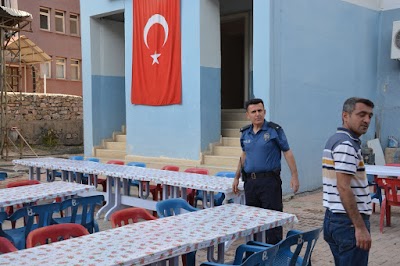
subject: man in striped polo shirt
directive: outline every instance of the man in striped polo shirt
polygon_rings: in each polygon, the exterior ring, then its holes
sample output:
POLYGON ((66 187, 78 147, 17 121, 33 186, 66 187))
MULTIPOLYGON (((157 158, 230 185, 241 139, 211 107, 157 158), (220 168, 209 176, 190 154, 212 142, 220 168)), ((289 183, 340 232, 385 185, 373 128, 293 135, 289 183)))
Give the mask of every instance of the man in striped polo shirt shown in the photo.
POLYGON ((326 209, 324 221, 324 238, 330 246, 335 261, 335 265, 368 265, 368 260, 369 250, 371 246, 371 239, 369 217, 372 212, 368 184, 363 159, 361 153, 361 142, 359 137, 367 132, 372 117, 374 104, 369 99, 357 98, 353 97, 346 100, 343 106, 342 115, 343 126, 327 141, 323 154, 322 163, 323 187, 323 205, 326 209))

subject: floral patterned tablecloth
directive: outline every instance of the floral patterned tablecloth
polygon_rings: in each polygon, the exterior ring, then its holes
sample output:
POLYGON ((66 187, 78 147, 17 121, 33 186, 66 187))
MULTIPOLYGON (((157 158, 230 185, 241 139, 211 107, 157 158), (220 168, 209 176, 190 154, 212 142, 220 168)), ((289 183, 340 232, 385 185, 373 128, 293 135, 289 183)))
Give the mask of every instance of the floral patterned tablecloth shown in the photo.
MULTIPOLYGON (((99 163, 88 161, 54 158, 48 157, 50 158, 38 158, 13 160, 13 164, 17 165, 54 170, 61 170, 115 177, 153 182, 159 184, 164 184, 179 187, 184 187, 215 192, 232 193, 232 179, 230 178, 196 174, 192 173, 170 171, 155 169, 122 165, 118 165, 99 163)), ((243 189, 243 184, 241 183, 238 189, 243 189)))
POLYGON ((236 204, 228 204, 216 207, 170 217, 128 225, 77 238, 1 255, 0 256, 0 265, 127 265, 143 265, 173 257, 196 250, 233 240, 278 226, 292 226, 297 220, 296 215, 236 204))
POLYGON ((53 199, 57 197, 64 197, 78 194, 84 192, 90 191, 94 191, 96 187, 75 183, 66 182, 60 181, 49 183, 43 183, 35 185, 23 186, 11 188, 6 188, 0 189, 0 208, 13 205, 32 202, 36 201, 41 200, 53 199))

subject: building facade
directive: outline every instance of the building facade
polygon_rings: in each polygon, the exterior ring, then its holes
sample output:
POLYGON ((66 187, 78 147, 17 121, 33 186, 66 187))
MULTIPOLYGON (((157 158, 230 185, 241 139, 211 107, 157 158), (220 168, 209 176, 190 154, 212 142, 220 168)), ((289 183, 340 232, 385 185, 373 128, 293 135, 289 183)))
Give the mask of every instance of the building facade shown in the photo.
POLYGON ((59 0, 55 1, 49 0, 18 0, 18 9, 28 12, 33 15, 32 31, 23 32, 20 34, 26 36, 51 57, 51 61, 35 65, 28 65, 24 67, 22 75, 22 91, 28 92, 51 93, 56 93, 82 96, 82 76, 81 67, 82 63, 81 56, 80 7, 79 0, 59 0))
MULTIPOLYGON (((181 10, 182 104, 158 107, 131 104, 133 16, 133 1, 87 0, 81 2, 83 67, 84 129, 85 156, 91 156, 92 148, 126 124, 127 153, 151 157, 166 157, 196 160, 209 144, 220 140, 221 132, 221 108, 242 108, 245 101, 252 97, 262 98, 266 102, 267 118, 283 126, 297 161, 302 192, 321 187, 321 155, 326 140, 341 123, 341 110, 344 100, 353 96, 370 98, 376 104, 374 120, 363 141, 379 137, 382 147, 386 147, 387 137, 392 135, 400 138, 400 67, 397 61, 390 58, 393 22, 400 19, 400 2, 392 0, 298 0, 180 0, 181 10)), ((290 192, 288 168, 283 166, 284 192, 290 192)))

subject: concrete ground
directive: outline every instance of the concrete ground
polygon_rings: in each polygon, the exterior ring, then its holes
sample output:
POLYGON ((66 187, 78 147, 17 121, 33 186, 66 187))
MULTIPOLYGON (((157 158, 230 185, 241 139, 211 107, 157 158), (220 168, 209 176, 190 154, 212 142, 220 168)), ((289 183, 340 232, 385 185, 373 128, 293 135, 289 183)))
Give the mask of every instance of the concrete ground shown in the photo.
MULTIPOLYGON (((400 256, 396 256, 398 250, 397 245, 400 241, 400 208, 392 207, 392 223, 391 227, 384 227, 384 234, 379 233, 379 215, 380 209, 377 205, 376 212, 371 217, 371 229, 373 242, 369 258, 369 265, 400 265, 400 256)), ((299 221, 293 228, 303 230, 310 230, 322 226, 324 213, 324 209, 322 206, 322 190, 312 192, 302 193, 284 201, 284 211, 288 213, 292 213, 296 215, 299 221)), ((329 248, 323 239, 322 233, 316 245, 312 255, 312 264, 315 266, 320 266, 334 265, 333 258, 329 248)), ((12 177, 0 182, 0 188, 4 188, 8 182, 27 178, 27 173, 20 173, 12 172, 8 175, 12 177)), ((246 242, 243 238, 233 244, 226 252, 226 261, 233 259, 236 247, 240 244, 246 242)), ((206 260, 206 250, 199 250, 196 257, 197 265, 206 260)), ((99 220, 100 230, 106 230, 111 228, 109 221, 99 220)))

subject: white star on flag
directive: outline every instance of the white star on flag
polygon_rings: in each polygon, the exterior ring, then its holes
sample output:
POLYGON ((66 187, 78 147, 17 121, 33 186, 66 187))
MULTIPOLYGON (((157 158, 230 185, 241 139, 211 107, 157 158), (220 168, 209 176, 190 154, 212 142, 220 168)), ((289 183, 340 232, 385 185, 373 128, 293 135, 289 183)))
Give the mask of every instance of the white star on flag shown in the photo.
POLYGON ((161 54, 157 54, 156 50, 155 53, 152 55, 151 56, 153 59, 152 65, 156 64, 155 63, 159 64, 158 57, 160 57, 161 54))

